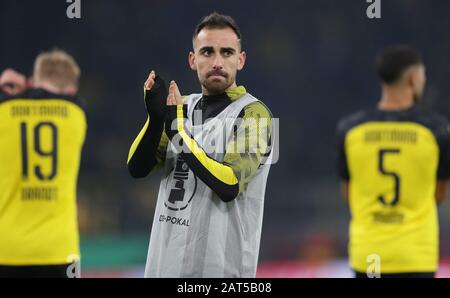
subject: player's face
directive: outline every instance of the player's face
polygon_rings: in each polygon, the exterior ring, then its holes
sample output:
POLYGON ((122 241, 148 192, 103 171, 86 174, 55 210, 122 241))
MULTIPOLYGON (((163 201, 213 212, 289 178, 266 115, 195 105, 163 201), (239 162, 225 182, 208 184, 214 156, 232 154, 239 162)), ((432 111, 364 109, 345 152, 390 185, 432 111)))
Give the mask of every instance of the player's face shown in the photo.
POLYGON ((189 53, 189 61, 191 69, 196 71, 204 93, 205 95, 219 94, 224 92, 228 89, 236 86, 236 75, 237 71, 242 69, 245 63, 246 53, 241 51, 240 42, 234 31, 230 28, 222 29, 202 29, 193 41, 194 51, 189 53))
POLYGON ((426 82, 426 77, 425 66, 421 64, 417 66, 415 71, 414 86, 413 84, 414 92, 414 101, 417 103, 421 101, 423 96, 424 91, 426 82))

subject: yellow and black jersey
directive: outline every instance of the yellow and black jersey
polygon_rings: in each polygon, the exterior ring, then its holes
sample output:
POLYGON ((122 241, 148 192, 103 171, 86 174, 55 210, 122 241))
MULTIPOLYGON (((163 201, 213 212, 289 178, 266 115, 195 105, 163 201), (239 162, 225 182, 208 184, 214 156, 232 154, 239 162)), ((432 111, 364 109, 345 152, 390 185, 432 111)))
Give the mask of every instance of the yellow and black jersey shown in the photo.
POLYGON ((342 179, 349 182, 349 200, 351 215, 349 253, 352 269, 365 273, 374 255, 380 257, 381 273, 435 272, 438 264, 438 224, 435 195, 437 180, 449 178, 449 137, 446 120, 439 116, 422 111, 417 106, 403 111, 383 111, 377 110, 357 113, 341 120, 338 126, 339 174, 342 179))
POLYGON ((81 153, 87 127, 85 112, 83 106, 78 99, 49 93, 40 89, 33 89, 19 96, 3 99, 0 104, 0 265, 49 265, 69 263, 79 258, 79 241, 77 220, 76 199, 77 182, 81 153))

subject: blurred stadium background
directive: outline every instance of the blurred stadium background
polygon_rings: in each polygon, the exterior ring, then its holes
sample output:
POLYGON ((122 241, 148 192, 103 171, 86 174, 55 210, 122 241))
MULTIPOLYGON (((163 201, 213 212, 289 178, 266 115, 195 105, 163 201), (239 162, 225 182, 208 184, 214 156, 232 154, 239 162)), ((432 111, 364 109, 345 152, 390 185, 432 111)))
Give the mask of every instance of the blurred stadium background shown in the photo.
MULTIPOLYGON (((338 118, 352 111, 375 106, 379 96, 379 88, 373 67, 374 56, 381 47, 394 43, 407 43, 420 49, 426 62, 429 78, 424 106, 450 117, 450 17, 450 2, 446 0, 382 0, 382 19, 371 20, 366 17, 366 0, 267 1, 145 0, 116 1, 106 0, 81 0, 82 18, 78 20, 66 18, 66 0, 27 1, 23 0, 1 0, 0 5, 0 69, 11 67, 30 74, 33 60, 38 53, 56 47, 66 50, 76 58, 82 69, 81 94, 88 104, 89 128, 79 180, 79 219, 81 238, 83 276, 142 276, 160 176, 156 174, 144 180, 134 180, 127 174, 126 161, 129 146, 144 122, 146 117, 142 95, 142 85, 150 69, 155 69, 167 79, 175 79, 184 93, 199 92, 195 74, 188 68, 187 59, 193 29, 200 17, 215 11, 233 16, 241 27, 244 48, 248 55, 247 65, 238 77, 238 82, 245 85, 250 92, 264 101, 280 120, 280 160, 271 170, 268 182, 258 277, 322 277, 351 276, 346 260, 347 228, 350 214, 339 193, 339 183, 335 174, 334 130, 338 118)), ((450 203, 446 202, 440 209, 442 265, 438 276, 450 276, 450 203)))

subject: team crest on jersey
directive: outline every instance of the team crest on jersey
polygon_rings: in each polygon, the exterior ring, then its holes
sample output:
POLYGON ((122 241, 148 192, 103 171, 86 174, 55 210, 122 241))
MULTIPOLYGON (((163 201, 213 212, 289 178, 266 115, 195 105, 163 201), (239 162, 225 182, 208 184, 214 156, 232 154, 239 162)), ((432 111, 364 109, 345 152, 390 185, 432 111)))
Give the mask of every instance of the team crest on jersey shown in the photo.
POLYGON ((186 209, 193 198, 197 187, 197 178, 189 168, 187 164, 181 156, 178 156, 175 168, 171 173, 169 178, 167 181, 166 189, 170 189, 170 193, 164 204, 169 210, 180 211, 186 209), (189 187, 188 183, 194 183, 193 187, 189 187))

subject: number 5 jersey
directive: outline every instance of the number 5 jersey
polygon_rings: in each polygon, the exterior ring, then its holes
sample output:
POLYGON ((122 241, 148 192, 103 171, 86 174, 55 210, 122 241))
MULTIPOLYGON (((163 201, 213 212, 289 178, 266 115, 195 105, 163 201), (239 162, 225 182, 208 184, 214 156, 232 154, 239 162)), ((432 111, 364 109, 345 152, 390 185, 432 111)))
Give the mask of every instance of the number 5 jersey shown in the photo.
POLYGON ((416 107, 401 111, 386 111, 376 110, 357 113, 343 119, 338 125, 338 165, 340 178, 349 183, 349 200, 351 215, 349 253, 351 265, 354 270, 365 272, 369 265, 368 261, 373 255, 380 256, 381 273, 426 272, 436 272, 438 261, 438 224, 435 195, 437 180, 446 180, 449 176, 449 137, 446 120, 439 116, 425 112, 416 107))

